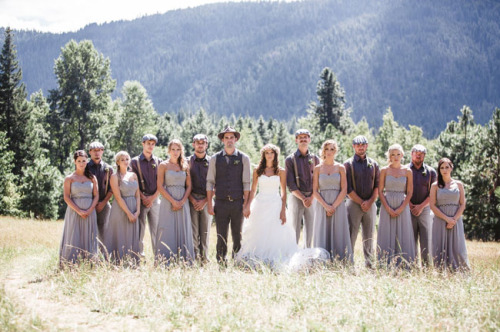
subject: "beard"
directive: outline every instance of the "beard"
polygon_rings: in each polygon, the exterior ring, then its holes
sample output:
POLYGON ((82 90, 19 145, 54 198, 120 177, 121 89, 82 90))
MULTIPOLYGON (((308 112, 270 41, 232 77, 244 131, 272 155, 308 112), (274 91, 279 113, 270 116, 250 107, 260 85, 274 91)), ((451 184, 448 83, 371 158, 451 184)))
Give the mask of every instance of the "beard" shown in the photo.
POLYGON ((423 164, 423 160, 421 161, 412 161, 414 165, 418 168, 420 168, 423 164))

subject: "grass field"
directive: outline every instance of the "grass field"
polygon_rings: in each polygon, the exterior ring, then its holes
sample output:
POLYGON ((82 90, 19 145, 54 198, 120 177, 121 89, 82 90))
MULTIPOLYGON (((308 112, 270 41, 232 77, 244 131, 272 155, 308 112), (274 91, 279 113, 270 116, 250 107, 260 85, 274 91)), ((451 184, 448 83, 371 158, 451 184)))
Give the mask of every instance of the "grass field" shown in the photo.
MULTIPOLYGON (((287 273, 277 274, 270 271, 250 272, 231 267, 221 271, 214 261, 215 233, 213 227, 211 236, 212 262, 202 267, 157 269, 152 265, 152 256, 148 256, 146 264, 137 269, 129 269, 103 264, 92 268, 85 266, 69 271, 58 271, 58 252, 63 222, 33 221, 0 217, 0 331, 74 331, 98 330, 115 331, 143 331, 195 330, 226 331, 242 330, 259 331, 282 330, 290 331, 369 330, 377 331, 396 330, 471 330, 500 331, 500 243, 467 242, 472 271, 465 274, 443 274, 433 270, 412 272, 384 270, 369 271, 364 268, 359 244, 355 253, 356 266, 350 270, 332 266, 319 268, 309 273, 287 273)), ((147 237, 147 253, 152 254, 147 237)))

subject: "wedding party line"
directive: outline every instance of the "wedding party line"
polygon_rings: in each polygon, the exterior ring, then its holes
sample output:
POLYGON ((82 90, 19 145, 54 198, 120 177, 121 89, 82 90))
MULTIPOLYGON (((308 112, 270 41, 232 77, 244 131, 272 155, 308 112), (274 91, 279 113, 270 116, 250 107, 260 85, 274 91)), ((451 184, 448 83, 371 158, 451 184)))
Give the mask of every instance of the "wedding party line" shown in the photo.
POLYGON ((353 156, 343 163, 335 160, 339 147, 334 139, 324 140, 318 156, 310 151, 311 133, 306 128, 295 131, 296 151, 285 158, 285 165, 280 165, 280 149, 272 144, 265 144, 260 151, 260 161, 253 171, 249 156, 235 147, 242 134, 228 125, 217 135, 224 147, 212 156, 207 155, 208 137, 204 134, 196 134, 192 139, 194 154, 186 159, 182 142, 178 139, 171 140, 167 147, 168 158, 164 162, 152 153, 159 139, 150 133, 142 137, 143 152, 133 158, 124 150, 115 155, 116 171, 102 160, 105 145, 92 141, 87 151, 79 150, 73 154, 75 171, 64 179, 64 199, 67 204, 60 250, 60 267, 97 260, 101 257, 114 264, 138 264, 145 259, 144 246, 145 231, 148 226, 156 266, 179 262, 204 264, 209 261, 209 235, 213 218, 217 234, 216 259, 221 266, 227 266, 229 229, 232 237, 231 257, 235 263, 252 268, 262 263, 274 270, 299 270, 312 264, 331 261, 350 267, 354 262, 354 250, 360 227, 364 260, 366 268, 389 267, 414 268, 420 265, 441 270, 464 271, 469 269, 462 216, 466 204, 463 184, 452 177, 453 164, 446 156, 439 160, 436 170, 425 163, 426 147, 417 143, 411 150, 411 162, 407 165, 401 164, 405 153, 399 144, 390 145, 387 152, 387 164, 383 167, 367 155, 368 140, 364 135, 352 138, 353 156), (376 231, 377 199, 381 202, 378 226, 376 231), (302 232, 303 246, 299 247, 302 232))

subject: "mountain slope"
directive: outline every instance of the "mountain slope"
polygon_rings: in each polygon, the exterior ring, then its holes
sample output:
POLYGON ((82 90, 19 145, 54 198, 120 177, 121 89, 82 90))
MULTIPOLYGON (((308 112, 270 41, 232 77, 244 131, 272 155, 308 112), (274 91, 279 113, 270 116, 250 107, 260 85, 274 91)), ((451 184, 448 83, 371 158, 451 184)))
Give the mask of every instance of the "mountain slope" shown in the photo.
POLYGON ((474 110, 476 120, 483 123, 488 120, 494 107, 500 105, 500 5, 495 1, 468 2, 464 0, 435 2, 428 0, 415 2, 403 1, 338 0, 334 1, 308 1, 288 3, 235 3, 215 4, 101 25, 93 24, 75 33, 55 34, 15 31, 15 40, 28 91, 48 90, 56 87, 53 65, 66 41, 91 39, 98 50, 111 60, 112 74, 120 88, 125 80, 138 80, 145 86, 159 112, 175 112, 181 109, 196 109, 200 107, 219 114, 245 114, 285 119, 304 115, 309 102, 316 99, 315 90, 320 72, 326 65, 332 69, 345 89, 348 106, 352 107, 355 121, 365 116, 371 125, 380 126, 385 109, 391 105, 397 122, 422 126, 427 136, 435 135, 445 127, 446 122, 456 118, 462 105, 467 104, 474 110))

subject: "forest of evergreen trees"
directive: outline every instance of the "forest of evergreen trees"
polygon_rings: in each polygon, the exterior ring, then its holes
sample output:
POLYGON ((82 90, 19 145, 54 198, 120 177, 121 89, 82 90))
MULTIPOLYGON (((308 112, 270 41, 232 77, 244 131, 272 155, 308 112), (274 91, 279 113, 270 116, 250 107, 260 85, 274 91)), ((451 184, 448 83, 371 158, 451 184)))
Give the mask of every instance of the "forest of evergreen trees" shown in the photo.
POLYGON ((465 183, 467 206, 464 216, 464 224, 468 238, 500 241, 500 108, 495 108, 486 124, 476 124, 471 107, 464 106, 455 110, 456 121, 450 121, 436 139, 429 140, 424 137, 422 128, 412 125, 407 128, 396 121, 390 108, 386 109, 377 128, 363 118, 355 123, 345 102, 349 96, 330 67, 317 72, 315 86, 316 96, 311 99, 307 110, 295 117, 281 120, 239 115, 220 116, 200 108, 160 114, 155 107, 145 87, 137 81, 127 81, 120 87, 121 95, 112 97, 117 87, 111 73, 111 61, 96 49, 91 41, 69 41, 62 49, 55 62, 54 71, 57 83, 47 96, 41 91, 35 92, 28 97, 11 30, 6 28, 0 61, 0 214, 36 218, 59 218, 66 207, 62 199, 62 178, 73 171, 72 154, 76 149, 86 149, 91 141, 99 139, 105 146, 105 160, 113 165, 113 154, 125 148, 133 157, 142 151, 141 138, 144 133, 155 133, 159 139, 155 154, 166 158, 166 144, 173 138, 181 138, 188 155, 192 152, 190 141, 195 133, 206 133, 210 138, 210 154, 222 148, 215 135, 228 123, 234 126, 242 133, 238 148, 250 155, 253 164, 259 160, 259 148, 270 141, 281 148, 282 158, 295 150, 293 132, 300 127, 309 128, 313 134, 311 149, 317 151, 324 140, 334 138, 339 144, 338 162, 352 156, 351 139, 360 133, 370 138, 369 155, 385 166, 385 153, 391 143, 400 143, 407 153, 416 142, 427 146, 429 151, 426 157, 428 164, 435 167, 440 157, 449 157, 455 165, 454 176, 465 183))
POLYGON ((477 123, 486 124, 495 106, 500 105, 500 20, 500 6, 496 0, 475 1, 459 0, 430 1, 311 0, 296 2, 220 3, 144 17, 135 20, 90 25, 77 32, 57 34, 22 31, 15 32, 19 61, 24 71, 24 82, 29 94, 42 89, 44 94, 58 85, 53 63, 69 40, 92 40, 96 49, 110 59, 113 78, 118 82, 112 97, 118 98, 125 81, 138 81, 145 87, 159 114, 176 113, 181 109, 188 111, 203 108, 210 114, 252 116, 265 115, 266 122, 271 117, 282 120, 303 116, 310 100, 315 98, 315 84, 322 69, 327 66, 334 71, 346 92, 346 104, 356 122, 364 116, 372 127, 380 127, 385 110, 390 106, 397 122, 405 126, 412 124, 423 128, 425 137, 435 138, 464 104, 474 109, 477 123))

